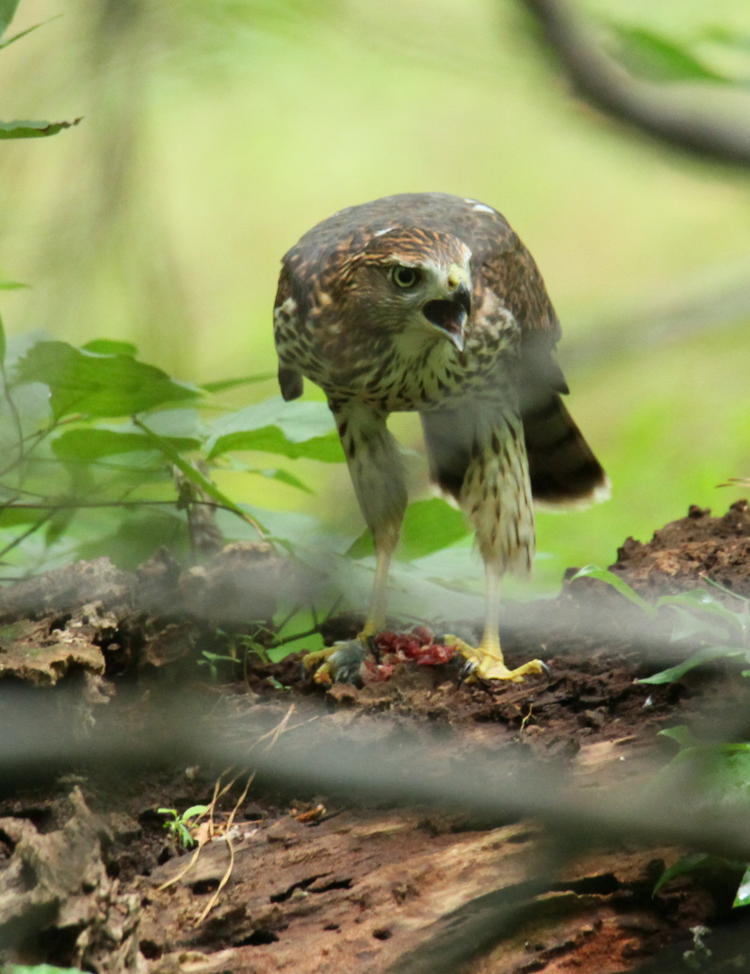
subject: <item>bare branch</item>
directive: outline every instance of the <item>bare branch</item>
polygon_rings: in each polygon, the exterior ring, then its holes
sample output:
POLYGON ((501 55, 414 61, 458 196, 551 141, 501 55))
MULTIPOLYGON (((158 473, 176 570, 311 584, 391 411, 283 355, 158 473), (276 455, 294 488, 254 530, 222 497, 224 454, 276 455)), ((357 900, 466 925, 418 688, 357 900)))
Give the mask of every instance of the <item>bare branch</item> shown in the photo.
POLYGON ((659 141, 707 159, 742 166, 750 164, 750 127, 743 127, 720 116, 691 108, 667 96, 658 86, 633 80, 599 49, 578 20, 561 0, 521 0, 540 26, 545 40, 559 61, 575 92, 583 99, 607 114, 650 135, 659 141))

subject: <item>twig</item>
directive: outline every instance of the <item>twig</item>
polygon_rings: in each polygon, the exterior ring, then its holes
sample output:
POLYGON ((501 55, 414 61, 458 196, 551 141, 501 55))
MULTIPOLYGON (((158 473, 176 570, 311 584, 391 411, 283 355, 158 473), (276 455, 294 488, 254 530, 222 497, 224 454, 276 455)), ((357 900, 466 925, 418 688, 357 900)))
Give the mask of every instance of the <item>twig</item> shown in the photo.
MULTIPOLYGON (((248 775, 244 789, 237 800, 224 826, 224 833, 221 837, 226 844, 229 852, 229 863, 213 895, 195 922, 195 926, 199 926, 211 911, 218 900, 222 890, 230 879, 233 869, 235 858, 234 848, 231 837, 231 829, 236 815, 239 808, 244 801, 255 776, 254 771, 248 775)), ((231 783, 233 785, 239 776, 238 774, 231 783)))
POLYGON ((20 416, 15 402, 11 394, 7 379, 7 374, 4 362, 0 361, 0 378, 3 384, 3 393, 9 407, 13 421, 17 431, 18 441, 18 455, 13 464, 14 465, 22 462, 24 458, 24 447, 23 443, 24 437, 20 416))
MULTIPOLYGON (((4 558, 7 553, 20 544, 28 537, 38 530, 53 517, 56 508, 51 510, 43 516, 26 530, 17 536, 2 549, 0 549, 0 559, 4 558)), ((11 507, 16 505, 7 505, 11 507)))

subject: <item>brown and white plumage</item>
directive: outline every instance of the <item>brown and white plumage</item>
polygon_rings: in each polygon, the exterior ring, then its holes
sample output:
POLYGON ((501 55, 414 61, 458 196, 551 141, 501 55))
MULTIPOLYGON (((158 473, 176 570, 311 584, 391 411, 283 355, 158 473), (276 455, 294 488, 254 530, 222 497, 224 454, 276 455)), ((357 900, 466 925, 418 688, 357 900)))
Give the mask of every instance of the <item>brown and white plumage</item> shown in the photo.
POLYGON ((561 401, 568 388, 553 354, 561 330, 534 260, 502 216, 486 204, 442 193, 395 195, 343 210, 311 229, 284 257, 274 316, 281 390, 286 400, 300 396, 306 376, 322 387, 334 413, 361 510, 373 533, 378 560, 374 593, 364 632, 371 635, 384 623, 385 587, 389 561, 396 544, 407 498, 397 446, 385 424, 390 411, 419 411, 433 480, 459 503, 471 521, 487 571, 488 601, 485 635, 477 651, 462 645, 483 676, 515 679, 540 669, 536 661, 511 672, 503 664, 497 633, 497 587, 504 570, 528 571, 535 551, 532 497, 553 504, 593 499, 606 482, 605 474, 561 401))

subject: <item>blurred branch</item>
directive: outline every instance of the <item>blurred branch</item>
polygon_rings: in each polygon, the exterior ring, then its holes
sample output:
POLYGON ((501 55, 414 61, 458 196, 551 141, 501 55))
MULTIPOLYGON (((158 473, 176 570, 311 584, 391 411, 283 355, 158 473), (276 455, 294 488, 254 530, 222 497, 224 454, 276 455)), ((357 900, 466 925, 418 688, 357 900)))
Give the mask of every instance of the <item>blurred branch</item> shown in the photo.
POLYGON ((451 748, 418 739, 418 725, 386 717, 359 716, 355 727, 327 714, 325 704, 312 701, 300 712, 300 721, 273 740, 273 747, 261 745, 278 722, 278 709, 248 705, 244 713, 211 711, 203 698, 184 692, 164 693, 140 711, 136 726, 127 717, 133 698, 115 713, 97 711, 96 734, 86 734, 79 724, 80 700, 71 687, 49 694, 14 686, 3 689, 0 711, 0 779, 3 793, 85 766, 90 775, 128 772, 180 764, 251 766, 259 774, 259 786, 306 791, 369 804, 422 805, 458 810, 486 828, 534 817, 571 856, 608 842, 624 840, 683 846, 742 862, 750 861, 750 833, 745 802, 706 803, 705 780, 690 774, 664 779, 654 776, 654 768, 641 767, 637 782, 602 780, 592 802, 592 779, 578 783, 565 766, 535 760, 530 753, 484 754, 457 733, 451 748))
POLYGON ((564 70, 575 92, 584 100, 612 117, 654 137, 659 141, 707 159, 742 166, 750 164, 750 128, 734 124, 718 116, 691 109, 665 96, 660 88, 631 80, 599 49, 582 24, 570 11, 564 0, 520 0, 540 25, 544 39, 564 70))
POLYGON ((595 368, 629 354, 641 355, 677 343, 687 342, 702 336, 710 336, 714 340, 718 334, 739 331, 750 318, 750 291, 747 267, 733 279, 723 279, 709 286, 697 289, 688 281, 682 281, 672 290, 673 296, 660 296, 642 304, 637 304, 624 312, 593 320, 581 329, 581 337, 567 338, 564 358, 567 368, 595 368))

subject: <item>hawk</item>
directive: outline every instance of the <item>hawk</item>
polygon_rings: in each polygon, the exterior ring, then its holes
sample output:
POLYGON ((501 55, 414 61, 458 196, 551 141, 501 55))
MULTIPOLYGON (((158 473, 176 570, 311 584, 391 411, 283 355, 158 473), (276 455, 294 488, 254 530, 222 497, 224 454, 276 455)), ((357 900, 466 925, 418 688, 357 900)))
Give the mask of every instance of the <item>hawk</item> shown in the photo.
POLYGON ((273 317, 281 391, 286 401, 301 396, 305 376, 323 388, 334 416, 361 511, 373 535, 376 557, 374 588, 360 640, 364 643, 384 626, 387 576, 408 499, 398 447, 385 422, 392 411, 416 411, 420 413, 431 477, 462 508, 473 527, 486 572, 486 611, 484 633, 477 648, 449 636, 481 678, 517 680, 544 669, 537 659, 511 670, 504 663, 499 636, 499 584, 504 571, 529 572, 535 543, 533 500, 559 505, 596 499, 607 488, 605 473, 560 398, 569 390, 553 353, 561 330, 535 261, 500 212, 477 200, 438 193, 393 195, 341 210, 310 229, 284 257, 273 317))

